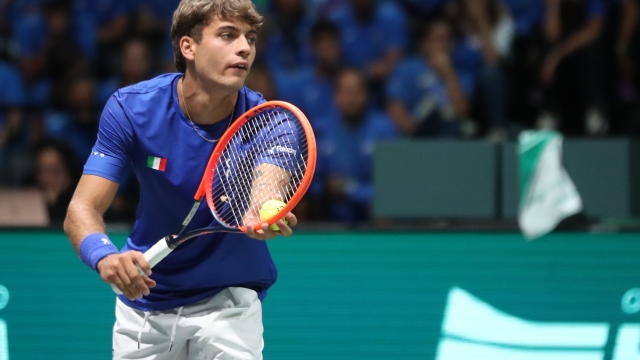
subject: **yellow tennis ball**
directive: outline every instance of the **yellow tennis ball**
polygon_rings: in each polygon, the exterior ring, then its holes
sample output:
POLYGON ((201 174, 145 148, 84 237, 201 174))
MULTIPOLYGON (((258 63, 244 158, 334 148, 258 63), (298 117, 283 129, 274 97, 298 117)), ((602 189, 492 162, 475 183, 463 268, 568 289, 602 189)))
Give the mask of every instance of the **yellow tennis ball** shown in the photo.
MULTIPOLYGON (((260 221, 264 222, 279 212, 285 205, 285 203, 279 200, 273 199, 265 202, 262 206, 260 210, 260 221)), ((270 228, 275 231, 280 231, 279 227, 275 224, 271 224, 270 228)), ((286 223, 288 223, 286 219, 281 219, 286 223)))

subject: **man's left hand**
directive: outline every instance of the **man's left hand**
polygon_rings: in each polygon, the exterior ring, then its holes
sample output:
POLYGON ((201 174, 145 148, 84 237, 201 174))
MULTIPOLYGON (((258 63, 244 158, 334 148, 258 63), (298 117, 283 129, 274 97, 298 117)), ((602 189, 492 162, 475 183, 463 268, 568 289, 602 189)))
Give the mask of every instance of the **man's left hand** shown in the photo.
POLYGON ((285 237, 290 237, 293 232, 292 227, 295 227, 297 224, 297 220, 296 216, 292 213, 287 213, 284 218, 287 220, 287 224, 282 220, 278 220, 275 224, 279 227, 279 231, 272 230, 267 223, 262 223, 262 228, 256 231, 251 227, 247 227, 246 235, 253 239, 259 240, 263 240, 272 239, 279 234, 285 237))

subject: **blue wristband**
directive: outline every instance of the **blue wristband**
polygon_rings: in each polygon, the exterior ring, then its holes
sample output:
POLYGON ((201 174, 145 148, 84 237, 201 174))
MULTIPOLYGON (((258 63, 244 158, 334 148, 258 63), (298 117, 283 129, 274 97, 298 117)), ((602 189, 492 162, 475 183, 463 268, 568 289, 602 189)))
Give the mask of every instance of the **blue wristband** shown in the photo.
POLYGON ((80 244, 79 255, 84 264, 96 271, 98 262, 105 257, 111 254, 119 253, 119 250, 111 242, 105 234, 99 233, 92 233, 84 238, 80 244))

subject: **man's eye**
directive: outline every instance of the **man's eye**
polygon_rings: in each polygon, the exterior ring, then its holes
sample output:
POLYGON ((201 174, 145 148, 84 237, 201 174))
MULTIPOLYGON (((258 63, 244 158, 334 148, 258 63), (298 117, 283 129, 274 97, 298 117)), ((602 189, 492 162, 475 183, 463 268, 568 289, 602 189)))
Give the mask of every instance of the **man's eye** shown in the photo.
POLYGON ((225 33, 221 34, 221 37, 224 39, 231 39, 232 37, 233 36, 229 33, 225 33))
POLYGON ((247 37, 248 44, 249 43, 254 45, 257 40, 258 39, 254 36, 251 36, 247 37))

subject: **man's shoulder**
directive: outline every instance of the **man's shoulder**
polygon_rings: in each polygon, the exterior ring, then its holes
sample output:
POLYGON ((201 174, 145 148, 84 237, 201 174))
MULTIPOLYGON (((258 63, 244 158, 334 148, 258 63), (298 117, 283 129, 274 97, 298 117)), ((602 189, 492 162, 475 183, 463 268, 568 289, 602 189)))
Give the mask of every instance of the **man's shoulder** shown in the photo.
POLYGON ((250 109, 266 101, 261 93, 254 91, 244 86, 240 90, 240 96, 243 96, 245 101, 245 107, 246 107, 245 111, 250 109))
POLYGON ((116 120, 121 120, 126 117, 130 123, 146 124, 150 120, 160 119, 165 117, 167 111, 171 111, 173 99, 173 89, 172 85, 177 77, 181 75, 177 73, 169 73, 119 89, 110 97, 105 106, 104 112, 110 112, 114 114, 120 114, 123 116, 115 116, 116 120))
POLYGON ((171 86, 176 77, 182 76, 180 73, 166 73, 168 74, 163 74, 151 79, 140 82, 120 89, 119 92, 121 94, 145 94, 147 93, 165 90, 172 90, 171 86))

